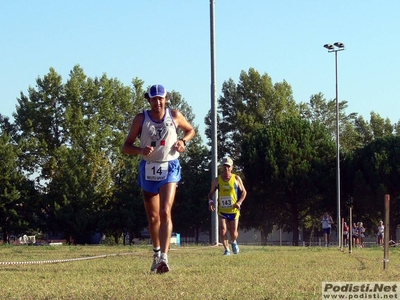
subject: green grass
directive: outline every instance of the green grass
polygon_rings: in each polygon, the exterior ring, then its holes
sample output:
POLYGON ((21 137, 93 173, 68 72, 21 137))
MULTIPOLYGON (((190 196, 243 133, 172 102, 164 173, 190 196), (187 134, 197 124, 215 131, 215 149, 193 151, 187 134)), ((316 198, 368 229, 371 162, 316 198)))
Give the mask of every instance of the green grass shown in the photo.
POLYGON ((184 299, 321 299, 321 282, 326 281, 398 281, 400 277, 400 248, 391 248, 388 269, 383 270, 383 249, 378 247, 359 249, 353 249, 353 253, 343 252, 334 247, 328 248, 315 247, 241 246, 241 251, 238 255, 222 256, 223 247, 192 246, 172 247, 169 257, 171 272, 164 274, 151 274, 149 270, 152 258, 151 246, 140 245, 131 247, 109 246, 0 246, 0 262, 34 262, 105 256, 100 258, 58 263, 18 264, 0 265, 0 299, 184 299))

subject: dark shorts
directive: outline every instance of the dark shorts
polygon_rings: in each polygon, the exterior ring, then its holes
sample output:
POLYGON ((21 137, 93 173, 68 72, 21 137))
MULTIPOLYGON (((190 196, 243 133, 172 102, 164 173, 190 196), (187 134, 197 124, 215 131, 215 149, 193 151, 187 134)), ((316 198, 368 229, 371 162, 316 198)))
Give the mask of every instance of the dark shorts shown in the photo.
POLYGON ((228 220, 229 221, 233 221, 239 218, 240 214, 240 212, 234 213, 223 213, 219 212, 218 215, 224 219, 228 220))
POLYGON ((152 170, 151 168, 146 170, 146 166, 148 166, 152 163, 144 160, 141 161, 139 167, 139 174, 138 183, 142 190, 158 194, 160 187, 168 183, 174 182, 178 183, 181 178, 181 169, 180 164, 178 159, 176 159, 166 163, 165 170, 159 170, 158 173, 156 169, 153 177, 146 177, 146 171, 148 172, 152 170), (152 178, 155 180, 149 180, 146 178, 152 178))
POLYGON ((328 228, 323 228, 323 233, 326 234, 331 234, 331 228, 330 227, 328 228))

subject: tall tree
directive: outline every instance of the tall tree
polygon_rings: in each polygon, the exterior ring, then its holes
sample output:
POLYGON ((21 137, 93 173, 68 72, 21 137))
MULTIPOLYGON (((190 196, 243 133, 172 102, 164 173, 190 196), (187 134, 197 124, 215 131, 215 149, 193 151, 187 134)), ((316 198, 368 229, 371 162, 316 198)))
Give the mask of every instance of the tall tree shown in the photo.
MULTIPOLYGON (((354 112, 347 115, 345 111, 348 107, 347 101, 339 101, 339 119, 340 141, 341 149, 346 152, 361 148, 376 138, 391 135, 395 132, 396 124, 392 124, 388 118, 384 119, 378 114, 374 112, 371 112, 369 122, 354 112)), ((321 122, 323 124, 328 128, 334 139, 336 135, 336 100, 334 99, 327 101, 321 92, 310 97, 309 103, 301 103, 299 104, 301 115, 304 118, 308 120, 321 122)))
POLYGON ((8 242, 9 235, 20 235, 35 230, 34 214, 39 212, 34 208, 37 201, 37 193, 35 193, 32 182, 24 176, 20 163, 19 156, 21 149, 18 144, 13 143, 10 136, 4 131, 0 129, 0 155, 2 159, 0 166, 0 226, 2 233, 2 240, 8 242))
POLYGON ((369 122, 361 116, 356 118, 352 129, 356 133, 350 141, 353 145, 352 150, 362 148, 372 142, 373 140, 387 136, 391 136, 396 134, 396 123, 392 124, 388 118, 384 119, 378 114, 371 112, 369 122))
MULTIPOLYGON (((309 103, 299 103, 302 118, 313 122, 316 121, 325 125, 329 131, 333 139, 336 139, 336 101, 335 99, 327 101, 321 92, 310 97, 309 103)), ((346 114, 345 110, 348 106, 347 101, 339 101, 339 129, 340 147, 345 151, 351 151, 363 145, 360 139, 359 133, 355 129, 355 125, 357 118, 357 113, 346 114)))
POLYGON ((346 190, 348 195, 353 198, 354 208, 358 216, 370 221, 363 222, 370 226, 374 226, 384 217, 383 204, 384 195, 388 193, 391 197, 391 226, 390 230, 391 234, 390 238, 396 240, 396 229, 400 221, 400 205, 398 199, 400 199, 400 188, 398 183, 400 180, 400 137, 391 135, 376 139, 364 147, 357 150, 345 165, 345 174, 346 190))
MULTIPOLYGON (((265 125, 274 122, 280 121, 291 116, 298 116, 299 111, 293 98, 291 86, 285 81, 273 84, 271 78, 266 74, 261 74, 251 67, 248 72, 241 71, 238 85, 231 79, 223 83, 222 90, 222 95, 218 100, 218 156, 222 157, 229 154, 236 162, 240 156, 240 143, 246 135, 250 134, 257 125, 261 124, 265 125)), ((206 135, 210 140, 210 122, 208 117, 205 121, 207 126, 206 135)))
POLYGON ((269 125, 259 126, 242 142, 242 164, 245 166, 243 170, 248 188, 248 200, 249 214, 243 217, 242 223, 249 228, 253 227, 261 229, 264 235, 270 234, 273 224, 277 224, 280 228, 293 233, 293 244, 298 246, 298 235, 300 227, 304 227, 306 218, 310 216, 317 218, 323 210, 327 209, 328 199, 333 197, 334 177, 334 168, 335 146, 326 128, 321 123, 305 121, 299 118, 289 118, 269 125))
POLYGON ((140 160, 140 156, 128 156, 122 153, 120 150, 136 114, 149 107, 148 103, 144 96, 145 91, 143 87, 144 82, 138 78, 133 78, 129 101, 123 103, 119 108, 119 112, 120 118, 118 128, 112 131, 116 134, 115 143, 117 157, 115 161, 115 167, 113 171, 114 184, 110 201, 105 204, 99 224, 100 230, 113 236, 116 244, 121 234, 129 234, 129 245, 133 242, 133 237, 140 237, 140 233, 147 224, 147 220, 143 205, 142 195, 137 183, 138 165, 140 160))
POLYGON ((130 107, 132 94, 130 88, 122 85, 118 80, 108 78, 105 74, 100 78, 87 78, 81 67, 77 65, 71 70, 69 78, 66 84, 62 84, 62 78, 51 68, 49 74, 45 75, 43 79, 37 78, 37 89, 29 88, 29 96, 21 95, 15 117, 16 123, 23 137, 31 144, 32 168, 38 175, 38 181, 41 185, 48 201, 45 206, 47 216, 52 216, 53 225, 58 224, 58 228, 64 229, 68 235, 77 239, 94 231, 96 226, 96 214, 111 198, 111 190, 114 184, 115 171, 124 137, 123 131, 130 107), (68 218, 70 226, 63 226, 68 218), (74 222, 69 216, 75 216, 74 222))
POLYGON ((26 164, 27 170, 32 175, 37 175, 37 184, 40 185, 45 179, 46 183, 49 179, 45 168, 51 159, 53 151, 65 143, 65 136, 63 120, 63 116, 65 109, 65 100, 61 75, 60 77, 53 68, 50 68, 49 73, 42 78, 36 78, 36 89, 29 87, 28 91, 28 95, 21 93, 14 116, 15 124, 21 136, 31 147, 25 150, 24 156, 28 161, 30 165, 26 164))

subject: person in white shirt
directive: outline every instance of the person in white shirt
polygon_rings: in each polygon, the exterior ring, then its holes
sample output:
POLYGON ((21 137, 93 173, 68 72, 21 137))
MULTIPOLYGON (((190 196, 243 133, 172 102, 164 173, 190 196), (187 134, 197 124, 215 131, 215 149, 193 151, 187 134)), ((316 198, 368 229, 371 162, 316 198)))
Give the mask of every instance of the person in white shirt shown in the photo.
POLYGON ((173 226, 172 222, 171 211, 176 193, 177 185, 181 178, 181 168, 178 158, 186 149, 186 144, 195 136, 195 130, 179 110, 166 108, 166 104, 170 96, 162 85, 153 85, 144 96, 149 102, 151 109, 143 111, 135 116, 129 132, 122 148, 122 152, 129 155, 140 155, 141 159, 139 167, 138 178, 139 185, 142 190, 144 204, 148 219, 150 236, 153 244, 153 263, 150 270, 158 273, 165 273, 169 271, 168 254, 173 226), (178 138, 178 128, 182 131, 182 137, 178 138), (140 142, 139 146, 136 142, 137 138, 140 142))
POLYGON ((328 247, 330 243, 331 225, 334 224, 332 217, 326 212, 325 212, 321 218, 321 223, 324 236, 325 240, 325 246, 328 247))
POLYGON ((377 229, 377 241, 378 245, 382 246, 383 244, 384 232, 384 228, 383 221, 380 221, 378 226, 377 229))

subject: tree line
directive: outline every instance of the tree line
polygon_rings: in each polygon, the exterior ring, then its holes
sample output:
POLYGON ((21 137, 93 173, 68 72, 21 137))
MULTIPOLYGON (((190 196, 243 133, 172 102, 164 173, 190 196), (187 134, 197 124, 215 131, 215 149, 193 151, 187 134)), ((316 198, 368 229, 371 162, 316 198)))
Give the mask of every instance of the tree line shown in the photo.
MULTIPOLYGON (((241 225, 246 229, 256 229, 260 231, 264 243, 274 225, 285 231, 293 233, 292 243, 298 245, 299 229, 306 233, 306 239, 312 239, 320 228, 320 217, 326 210, 336 217, 336 100, 325 100, 322 93, 313 94, 307 102, 295 103, 291 87, 286 81, 273 83, 268 74, 261 74, 251 67, 248 72, 242 71, 237 84, 231 79, 223 83, 222 94, 218 100, 218 156, 230 155, 236 163, 236 170, 242 173, 248 192, 248 196, 242 211, 241 225)), ((363 221, 371 235, 384 214, 383 198, 386 193, 392 196, 391 220, 391 238, 395 240, 396 227, 399 223, 400 169, 400 121, 394 123, 371 111, 369 122, 356 113, 346 114, 347 101, 339 101, 341 192, 341 215, 349 223, 348 202, 353 206, 353 220, 363 221)), ((207 116, 208 126, 206 133, 210 139, 211 125, 207 116)))
MULTIPOLYGON (((75 65, 65 83, 53 68, 42 78, 37 78, 35 87, 29 87, 26 94, 20 92, 13 121, 0 114, 0 151, 3 158, 0 167, 0 224, 3 240, 7 240, 9 235, 42 232, 49 236, 58 234, 71 243, 87 243, 95 232, 100 232, 113 237, 117 243, 120 236, 129 234, 130 242, 148 225, 136 179, 139 157, 122 155, 121 148, 135 114, 149 107, 143 95, 147 89, 139 78, 134 78, 128 87, 115 78, 108 78, 106 74, 93 78, 87 77, 80 65, 75 65)), ((265 239, 274 225, 293 233, 293 244, 297 244, 299 227, 306 230, 311 238, 318 226, 317 221, 324 210, 335 212, 335 100, 327 101, 321 93, 312 95, 307 103, 295 103, 290 85, 285 81, 274 84, 268 74, 262 74, 251 68, 248 72, 242 71, 237 84, 231 79, 223 83, 221 95, 218 100, 218 157, 230 156, 235 160, 236 171, 242 175, 249 194, 244 206, 241 223, 244 229, 257 229, 265 239)), ((400 122, 394 124, 372 112, 369 122, 355 113, 346 115, 347 101, 340 101, 340 125, 343 217, 348 198, 353 200, 356 217, 376 222, 383 217, 383 194, 392 195, 391 225, 394 229, 399 223, 398 207, 400 167, 400 122)), ((173 210, 174 230, 185 236, 195 236, 197 242, 200 233, 211 231, 211 216, 207 209, 206 196, 210 186, 210 150, 197 134, 181 158, 182 175, 173 210)), ((180 110, 192 124, 195 116, 191 108, 178 91, 172 91, 168 106, 180 110)), ((210 147, 211 126, 209 114, 205 118, 207 143, 210 147)))

